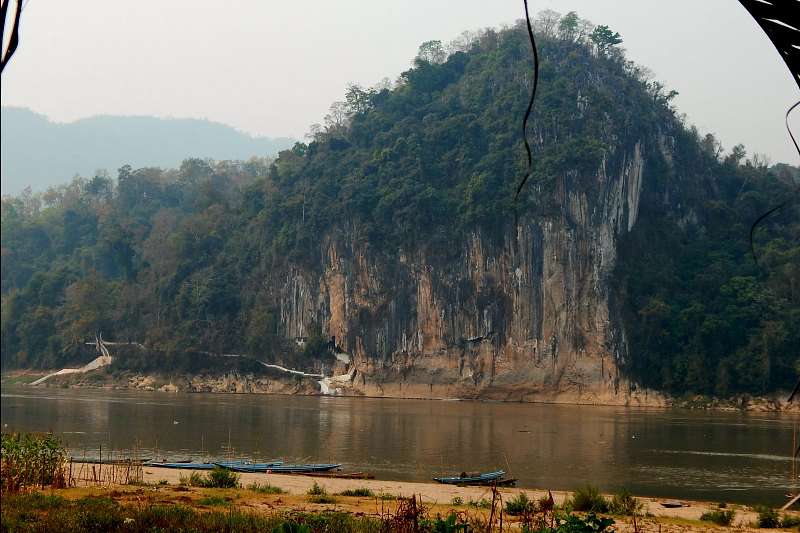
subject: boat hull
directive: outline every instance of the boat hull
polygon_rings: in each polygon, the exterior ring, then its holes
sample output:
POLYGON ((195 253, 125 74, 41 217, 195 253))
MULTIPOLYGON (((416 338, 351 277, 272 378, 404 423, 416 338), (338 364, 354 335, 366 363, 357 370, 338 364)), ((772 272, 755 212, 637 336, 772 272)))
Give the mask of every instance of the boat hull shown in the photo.
POLYGON ((278 466, 283 462, 278 461, 267 463, 246 463, 243 461, 226 461, 228 462, 210 463, 176 462, 166 463, 155 462, 145 463, 144 466, 178 469, 197 470, 212 470, 219 467, 229 469, 244 467, 267 468, 278 466))
POLYGON ((481 474, 477 476, 451 477, 434 477, 433 479, 438 482, 443 484, 462 485, 487 485, 495 483, 502 483, 502 479, 506 472, 501 470, 493 472, 481 474))
POLYGON ((244 473, 303 473, 326 472, 341 467, 341 464, 308 464, 306 465, 285 465, 263 466, 254 467, 254 465, 237 465, 226 467, 231 470, 244 473))

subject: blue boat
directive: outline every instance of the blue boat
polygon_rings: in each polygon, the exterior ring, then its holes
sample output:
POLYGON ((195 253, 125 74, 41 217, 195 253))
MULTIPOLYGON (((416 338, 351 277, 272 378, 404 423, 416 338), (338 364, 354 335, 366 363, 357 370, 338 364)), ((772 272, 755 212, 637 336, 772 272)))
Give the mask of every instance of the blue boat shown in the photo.
POLYGON ((231 469, 238 467, 246 467, 255 466, 259 467, 266 466, 274 466, 282 464, 282 461, 276 461, 268 463, 250 463, 243 461, 225 461, 227 462, 213 463, 177 462, 153 462, 145 463, 143 466, 179 469, 200 470, 212 470, 216 467, 231 469))
MULTIPOLYGON (((325 472, 341 467, 343 464, 332 464, 324 463, 322 464, 299 464, 295 465, 273 464, 243 464, 224 466, 229 470, 246 473, 302 473, 325 472)), ((219 463, 220 467, 223 464, 219 463)))
POLYGON ((506 472, 502 470, 492 472, 470 475, 463 473, 459 476, 447 477, 433 477, 434 480, 440 483, 458 485, 485 485, 500 481, 502 479, 506 472))
POLYGON ((213 463, 173 462, 147 462, 142 466, 150 467, 154 467, 180 469, 207 470, 213 469, 215 465, 213 463))
POLYGON ((253 463, 246 461, 233 461, 221 462, 213 463, 213 465, 228 469, 240 467, 244 467, 257 469, 268 468, 278 466, 283 464, 283 462, 279 460, 272 461, 263 463, 253 463))

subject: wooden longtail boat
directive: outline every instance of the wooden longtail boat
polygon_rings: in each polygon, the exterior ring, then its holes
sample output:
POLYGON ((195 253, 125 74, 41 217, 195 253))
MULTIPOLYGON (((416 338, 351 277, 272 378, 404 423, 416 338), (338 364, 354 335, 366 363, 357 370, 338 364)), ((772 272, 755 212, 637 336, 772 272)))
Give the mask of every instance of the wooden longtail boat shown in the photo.
POLYGON ((434 477, 433 479, 439 483, 457 485, 487 485, 495 482, 502 483, 501 479, 505 475, 505 471, 501 470, 492 472, 470 475, 463 473, 459 476, 445 477, 434 477))
POLYGON ((226 466, 224 467, 236 472, 253 473, 301 473, 324 472, 332 470, 341 467, 341 464, 322 464, 276 465, 265 465, 241 464, 237 465, 226 466))
POLYGON ((202 470, 211 470, 217 467, 231 469, 239 467, 249 467, 264 468, 277 466, 282 464, 281 460, 267 463, 248 463, 244 461, 224 461, 226 462, 211 463, 177 462, 155 462, 145 463, 144 466, 179 469, 202 470))

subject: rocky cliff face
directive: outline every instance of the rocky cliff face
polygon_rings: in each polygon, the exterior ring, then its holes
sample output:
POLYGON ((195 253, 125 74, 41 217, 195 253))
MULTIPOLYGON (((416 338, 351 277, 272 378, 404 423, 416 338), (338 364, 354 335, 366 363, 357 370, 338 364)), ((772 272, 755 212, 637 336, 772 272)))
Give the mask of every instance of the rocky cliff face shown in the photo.
POLYGON ((268 281, 280 303, 280 327, 288 339, 303 337, 314 324, 336 339, 337 349, 345 352, 327 372, 339 376, 330 390, 345 394, 414 397, 477 397, 508 400, 536 400, 628 403, 632 395, 618 368, 625 353, 624 332, 610 310, 610 277, 615 264, 617 239, 635 226, 646 172, 643 142, 638 142, 602 164, 587 188, 575 173, 562 176, 555 192, 559 212, 521 218, 515 227, 511 223, 500 239, 476 231, 445 254, 435 250, 400 250, 392 260, 377 254, 347 226, 334 229, 322 240, 320 269, 292 268, 268 281))

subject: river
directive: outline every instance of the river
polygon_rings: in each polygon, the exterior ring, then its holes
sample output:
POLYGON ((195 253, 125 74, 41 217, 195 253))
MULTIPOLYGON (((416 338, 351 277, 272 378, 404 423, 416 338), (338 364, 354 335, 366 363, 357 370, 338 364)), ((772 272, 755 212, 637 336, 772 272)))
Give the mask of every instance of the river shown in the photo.
POLYGON ((266 395, 193 394, 4 386, 2 390, 2 431, 50 431, 61 435, 74 454, 96 456, 100 447, 120 453, 136 448, 145 456, 156 452, 169 458, 237 457, 344 463, 347 470, 370 472, 383 479, 427 481, 435 474, 503 468, 519 479, 518 486, 569 490, 587 482, 609 491, 624 487, 639 495, 748 503, 781 504, 790 485, 792 431, 799 417, 783 414, 647 409, 564 405, 266 395))

